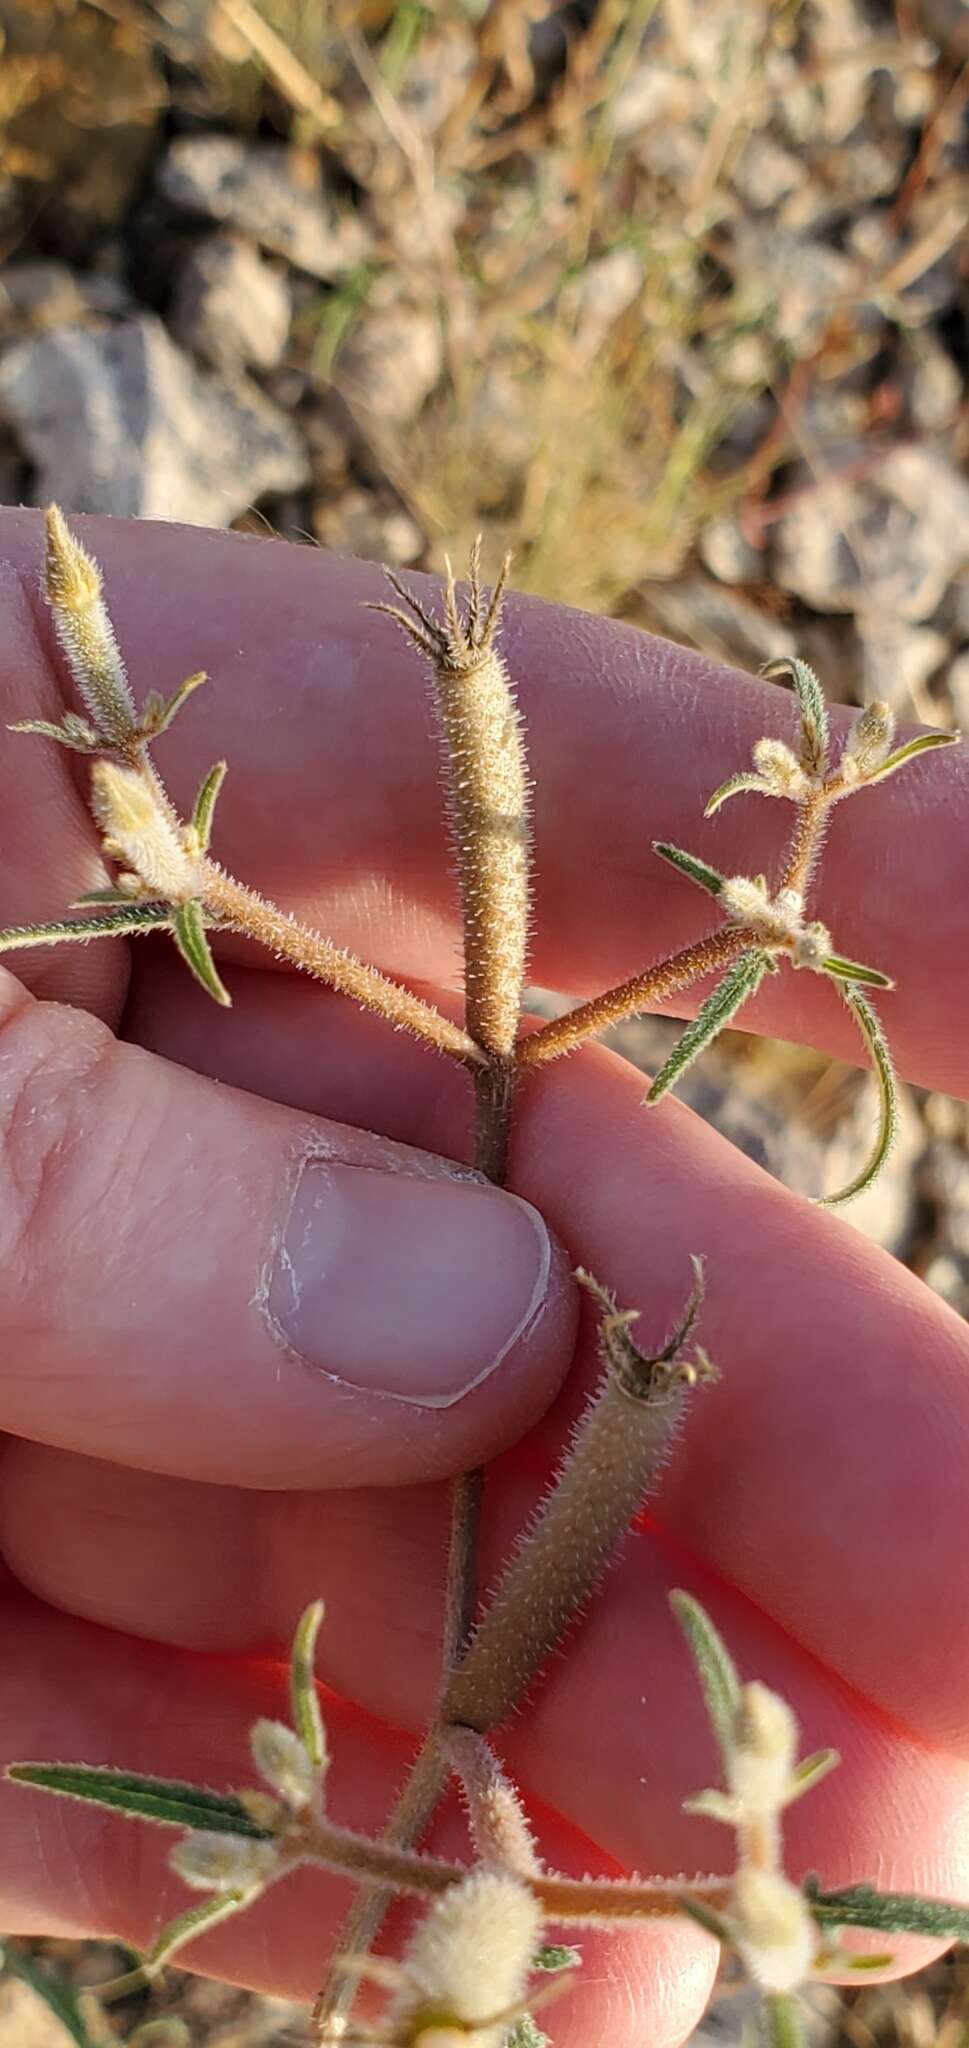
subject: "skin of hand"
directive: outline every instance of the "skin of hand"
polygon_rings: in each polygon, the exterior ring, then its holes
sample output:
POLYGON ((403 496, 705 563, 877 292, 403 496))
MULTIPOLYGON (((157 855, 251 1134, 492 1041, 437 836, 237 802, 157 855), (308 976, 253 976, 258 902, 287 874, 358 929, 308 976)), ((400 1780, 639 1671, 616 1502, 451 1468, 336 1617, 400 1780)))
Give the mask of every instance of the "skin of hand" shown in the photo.
MULTIPOLYGON (((25 955, 0 981, 0 1584, 8 1609, 0 1700, 0 1755, 105 1761, 223 1784, 251 1782, 246 1730, 257 1713, 284 1711, 284 1646, 300 1606, 322 1592, 334 1814, 377 1831, 436 1691, 447 1473, 489 1458, 483 1584, 526 1518, 594 1378, 594 1316, 577 1306, 569 1265, 588 1265, 661 1337, 686 1292, 689 1252, 708 1261, 703 1337, 723 1377, 697 1398, 658 1495, 582 1627, 501 1739, 553 1862, 573 1871, 728 1869, 730 1835, 679 1810, 718 1770, 691 1668, 666 1603, 672 1584, 700 1594, 741 1666, 792 1700, 807 1749, 836 1744, 843 1767, 788 1816, 788 1871, 969 1898, 969 1339, 959 1318, 848 1225, 789 1194, 674 1100, 644 1111, 642 1075, 598 1046, 527 1078, 515 1124, 508 1195, 469 1182, 470 1089, 457 1068, 233 940, 216 947, 235 1007, 217 1013, 158 939, 25 955)), ((232 535, 81 519, 77 531, 96 552, 138 697, 204 665, 212 678, 156 749, 182 814, 214 758, 230 759, 213 850, 239 875, 460 1016, 457 929, 426 680, 388 622, 362 608, 385 590, 377 567, 232 535)), ((614 623, 512 597, 503 645, 520 690, 536 787, 534 981, 589 995, 699 934, 697 894, 650 853, 653 836, 696 847, 725 871, 771 869, 787 826, 778 806, 744 798, 703 827, 702 802, 764 731, 788 738, 794 709, 781 693, 614 623)), ((969 865, 967 756, 958 749, 838 810, 817 901, 840 946, 898 976, 884 1014, 903 1072, 954 1094, 969 1089, 969 947, 958 940, 969 865)), ((0 1847, 0 1925, 10 1932, 115 1933, 144 1946, 186 1895, 165 1872, 166 1836, 7 1787, 0 1847)), ((583 1940, 585 1970, 554 2016, 557 2048, 682 2041, 708 1998, 716 1949, 699 1929, 682 1923, 583 1940)), ((84 796, 86 763, 32 737, 0 744, 1 923, 51 918, 105 877, 84 796)), ((191 1951, 193 1967, 304 1998, 312 1995, 347 1901, 346 1885, 309 1872, 191 1951)), ((0 715, 57 718, 66 691, 41 590, 40 515, 0 514, 0 715)), ((771 976, 745 1022, 855 1058, 851 1021, 816 976, 771 976)), ((465 1852, 457 1811, 442 1809, 432 1845, 465 1852)), ((899 1971, 935 1951, 911 1940, 898 1947, 899 1971)))

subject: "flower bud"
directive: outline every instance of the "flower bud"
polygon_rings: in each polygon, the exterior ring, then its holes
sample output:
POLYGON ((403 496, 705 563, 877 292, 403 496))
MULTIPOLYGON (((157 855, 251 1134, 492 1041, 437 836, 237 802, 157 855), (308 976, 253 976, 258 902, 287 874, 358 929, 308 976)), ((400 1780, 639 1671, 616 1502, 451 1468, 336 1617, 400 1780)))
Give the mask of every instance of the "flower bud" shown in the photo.
POLYGON ((805 926, 796 937, 792 950, 792 962, 795 967, 804 967, 822 971, 826 960, 832 952, 832 940, 830 931, 823 923, 816 921, 805 926))
POLYGON ((797 1743, 797 1722, 787 1703, 758 1680, 744 1685, 734 1723, 733 1740, 726 1759, 728 1787, 746 1816, 775 1814, 784 1803, 794 1768, 797 1743))
POLYGON ((276 1871, 280 1851, 277 1843, 206 1831, 193 1831, 177 1843, 169 1858, 170 1868, 192 1889, 222 1892, 243 1891, 268 1882, 276 1871))
POLYGON ((720 893, 719 902, 728 919, 739 924, 748 924, 758 930, 772 911, 765 883, 742 875, 727 878, 720 893))
POLYGON ((765 737, 757 741, 753 748, 753 761, 758 774, 768 783, 775 794, 800 801, 809 794, 810 784, 808 777, 791 749, 781 741, 765 737))
POLYGON ((417 1930, 404 1962, 406 1985, 396 1996, 391 2013, 399 2034, 402 2023, 414 2022, 408 2038, 426 2048, 426 2036, 433 2031, 437 2048, 444 2048, 439 2036, 472 2029, 480 2043, 500 2040, 508 2027, 489 2024, 519 2004, 529 1976, 532 1958, 539 1946, 542 1918, 540 1903, 521 1881, 498 1871, 478 1868, 462 1881, 448 1888, 435 1902, 417 1930))
POLYGON ((134 871, 150 894, 175 903, 190 900, 197 888, 196 866, 190 859, 148 776, 140 771, 102 760, 93 764, 91 806, 112 856, 123 860, 127 868, 134 871))
POLYGON ((286 1723, 268 1719, 260 1719, 253 1726, 250 1735, 251 1752, 257 1770, 288 1807, 297 1811, 310 1803, 317 1788, 318 1778, 300 1738, 286 1723))
POLYGON ((850 733, 844 747, 840 765, 842 773, 848 770, 847 780, 852 781, 863 777, 882 764, 890 750, 895 730, 895 717, 887 703, 877 699, 866 708, 850 733))
POLYGON ((794 1992, 810 1974, 818 1947, 818 1933, 804 1896, 797 1887, 779 1873, 748 1867, 738 1872, 734 1884, 731 1924, 736 1947, 750 1975, 766 1991, 779 1993, 794 1992))

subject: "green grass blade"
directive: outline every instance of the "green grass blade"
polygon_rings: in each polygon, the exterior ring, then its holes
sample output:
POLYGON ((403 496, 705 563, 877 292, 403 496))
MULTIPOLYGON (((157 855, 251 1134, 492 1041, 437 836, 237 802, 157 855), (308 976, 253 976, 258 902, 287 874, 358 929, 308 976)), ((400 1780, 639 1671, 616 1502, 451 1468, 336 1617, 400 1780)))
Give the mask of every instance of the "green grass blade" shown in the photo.
POLYGON ((759 948, 742 954, 708 998, 684 1032, 653 1082, 645 1099, 648 1104, 661 1099, 677 1081, 685 1070, 728 1024, 758 987, 769 965, 768 956, 759 948))
POLYGON ((865 1192, 873 1183, 889 1155, 897 1133, 898 1123, 898 1101, 896 1077, 890 1049, 877 1012, 858 988, 843 983, 841 993, 853 1015, 870 1054, 878 1085, 880 1110, 878 1127, 874 1146, 863 1168, 850 1183, 835 1194, 821 1198, 818 1206, 833 1207, 848 1202, 865 1192))
POLYGON ((269 1831, 255 1823, 239 1799, 195 1784, 87 1765, 25 1762, 8 1765, 5 1775, 10 1781, 163 1825, 264 1840, 273 1839, 269 1831))
POLYGON ((759 673, 766 678, 790 677, 800 710, 801 724, 801 762, 808 773, 822 773, 827 765, 829 729, 827 702, 818 676, 808 663, 796 657, 781 657, 764 664, 759 673))
POLYGON ((115 2002, 153 1981, 172 1958, 190 1942, 216 1925, 243 1910, 261 1894, 262 1886, 256 1886, 234 1892, 222 1893, 191 1906, 169 1923, 150 1950, 141 1959, 135 1968, 100 1988, 105 2001, 115 2002))
POLYGON ((315 1674, 315 1650, 320 1627, 324 1616, 324 1602, 317 1601, 306 1608, 297 1625, 291 1655, 291 1696, 294 1725, 312 1765, 318 1769, 324 1769, 328 1759, 326 1732, 320 1709, 315 1674))
POLYGON ((865 776, 865 786, 882 781, 904 767, 912 760, 928 750, 957 743, 962 737, 959 732, 930 732, 912 739, 890 753, 880 766, 865 776))
POLYGON ((684 1590, 674 1590, 670 1595, 670 1605, 686 1639, 695 1667, 711 1724, 721 1751, 725 1753, 733 1744, 735 1723, 741 1697, 740 1679, 727 1647, 702 1605, 684 1590))
POLYGON ((218 974, 206 934, 202 906, 194 900, 180 905, 171 915, 171 928, 178 951, 195 978, 205 990, 220 1006, 231 1007, 231 998, 218 974))
POLYGON ((77 2048, 96 2048, 96 2044, 86 2025, 78 2002, 72 1989, 62 1978, 43 1970, 21 1951, 7 1942, 0 1945, 0 1966, 4 1972, 16 1977, 30 1988, 45 2005, 77 2048))
POLYGON ((797 2001, 791 1994, 767 1993, 762 2001, 763 2031, 766 2048, 805 2048, 806 2038, 797 2001))
POLYGON ((725 878, 719 871, 692 854, 684 851, 668 842, 653 841, 653 849, 656 854, 712 896, 716 897, 721 893, 725 878))
POLYGON ((92 939, 135 936, 171 924, 173 914, 170 906, 159 904, 130 904, 100 915, 85 919, 65 920, 31 926, 9 928, 0 932, 0 952, 69 941, 86 942, 92 939))

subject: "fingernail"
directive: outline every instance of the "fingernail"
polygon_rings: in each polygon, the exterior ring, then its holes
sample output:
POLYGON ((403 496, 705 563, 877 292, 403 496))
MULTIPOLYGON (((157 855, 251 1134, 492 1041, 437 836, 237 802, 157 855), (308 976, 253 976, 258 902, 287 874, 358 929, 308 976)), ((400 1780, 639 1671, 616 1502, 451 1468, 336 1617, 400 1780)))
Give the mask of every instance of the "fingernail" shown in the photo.
POLYGON ((273 1266, 265 1308, 277 1335, 306 1362, 350 1386, 428 1407, 448 1407, 490 1375, 537 1317, 549 1289, 551 1241, 541 1215, 521 1198, 478 1184, 449 1178, 431 1179, 312 1158, 302 1167, 273 1266))

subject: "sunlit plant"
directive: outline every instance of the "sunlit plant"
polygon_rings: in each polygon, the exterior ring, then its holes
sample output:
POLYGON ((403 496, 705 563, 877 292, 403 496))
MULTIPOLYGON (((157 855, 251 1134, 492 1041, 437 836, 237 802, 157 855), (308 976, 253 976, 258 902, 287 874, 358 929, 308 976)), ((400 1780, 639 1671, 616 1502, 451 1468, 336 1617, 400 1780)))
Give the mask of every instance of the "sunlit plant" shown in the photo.
MULTIPOLYGON (((815 1879, 798 1886, 783 1871, 781 1813, 838 1763, 831 1750, 797 1761, 797 1727, 788 1705, 757 1681, 743 1683, 705 1611, 685 1592, 671 1596, 698 1671, 722 1761, 723 1783, 687 1803, 735 1831, 738 1858, 732 1878, 587 1880, 544 1868, 520 1798, 492 1743, 594 1592, 659 1474, 692 1400, 717 1371, 694 1337, 703 1299, 703 1261, 693 1259, 693 1287, 675 1328, 653 1348, 636 1342, 637 1311, 620 1307, 602 1281, 579 1272, 599 1311, 600 1380, 552 1482, 482 1610, 475 1601, 480 1472, 454 1482, 439 1706, 386 1831, 378 1841, 332 1823, 325 1798, 330 1759, 313 1670, 322 1604, 307 1609, 292 1645, 291 1722, 257 1721, 250 1740, 258 1786, 230 1793, 84 1763, 14 1763, 12 1781, 180 1830, 171 1865, 199 1898, 166 1929, 134 1975, 150 1979, 200 1931, 242 1910, 299 1865, 318 1864, 360 1887, 315 2010, 319 2038, 411 2048, 539 2048, 545 2037, 533 2016, 566 1990, 580 1952, 549 1935, 583 1925, 686 1914, 714 1935, 761 1989, 769 2037, 788 2048, 798 2032, 794 1994, 819 1969, 881 1966, 888 1957, 851 1957, 839 1931, 852 1926, 966 1939, 969 1909, 859 1886, 827 1893, 815 1879), (414 1850, 451 1776, 461 1782, 469 1816, 473 1857, 462 1866, 414 1850), (402 1892, 426 1908, 399 1963, 371 1954, 389 1898, 402 1892), (354 2018, 355 1993, 362 1977, 383 1987, 386 2007, 377 2021, 354 2018)), ((466 1002, 463 1026, 232 878, 210 851, 225 762, 209 769, 187 820, 176 814, 151 750, 205 679, 201 672, 137 705, 109 616, 98 567, 54 507, 47 514, 46 596, 82 709, 16 727, 92 757, 90 802, 115 879, 72 907, 84 914, 0 933, 0 950, 165 932, 214 1002, 229 1004, 210 935, 237 931, 466 1067, 475 1092, 478 1171, 501 1185, 517 1091, 533 1069, 575 1050, 610 1024, 676 996, 712 973, 720 976, 653 1082, 646 1101, 659 1100, 762 983, 785 965, 826 976, 852 1011, 876 1073, 881 1111, 872 1155, 831 1203, 859 1195, 885 1163, 896 1125, 896 1088, 888 1043, 870 993, 892 987, 884 972, 845 957, 810 908, 832 807, 903 770, 955 735, 930 732, 897 747, 888 706, 870 705, 832 762, 825 698, 815 673, 798 659, 770 665, 765 674, 790 676, 798 709, 795 745, 759 739, 750 768, 731 775, 709 799, 708 818, 729 800, 756 793, 792 804, 795 820, 775 877, 724 874, 701 857, 660 841, 654 850, 714 901, 720 922, 684 949, 536 1029, 521 1031, 530 908, 529 780, 522 723, 499 643, 507 563, 488 594, 473 550, 463 610, 449 569, 440 619, 392 575, 396 604, 382 605, 428 663, 442 742, 447 805, 463 915, 466 1002)))

